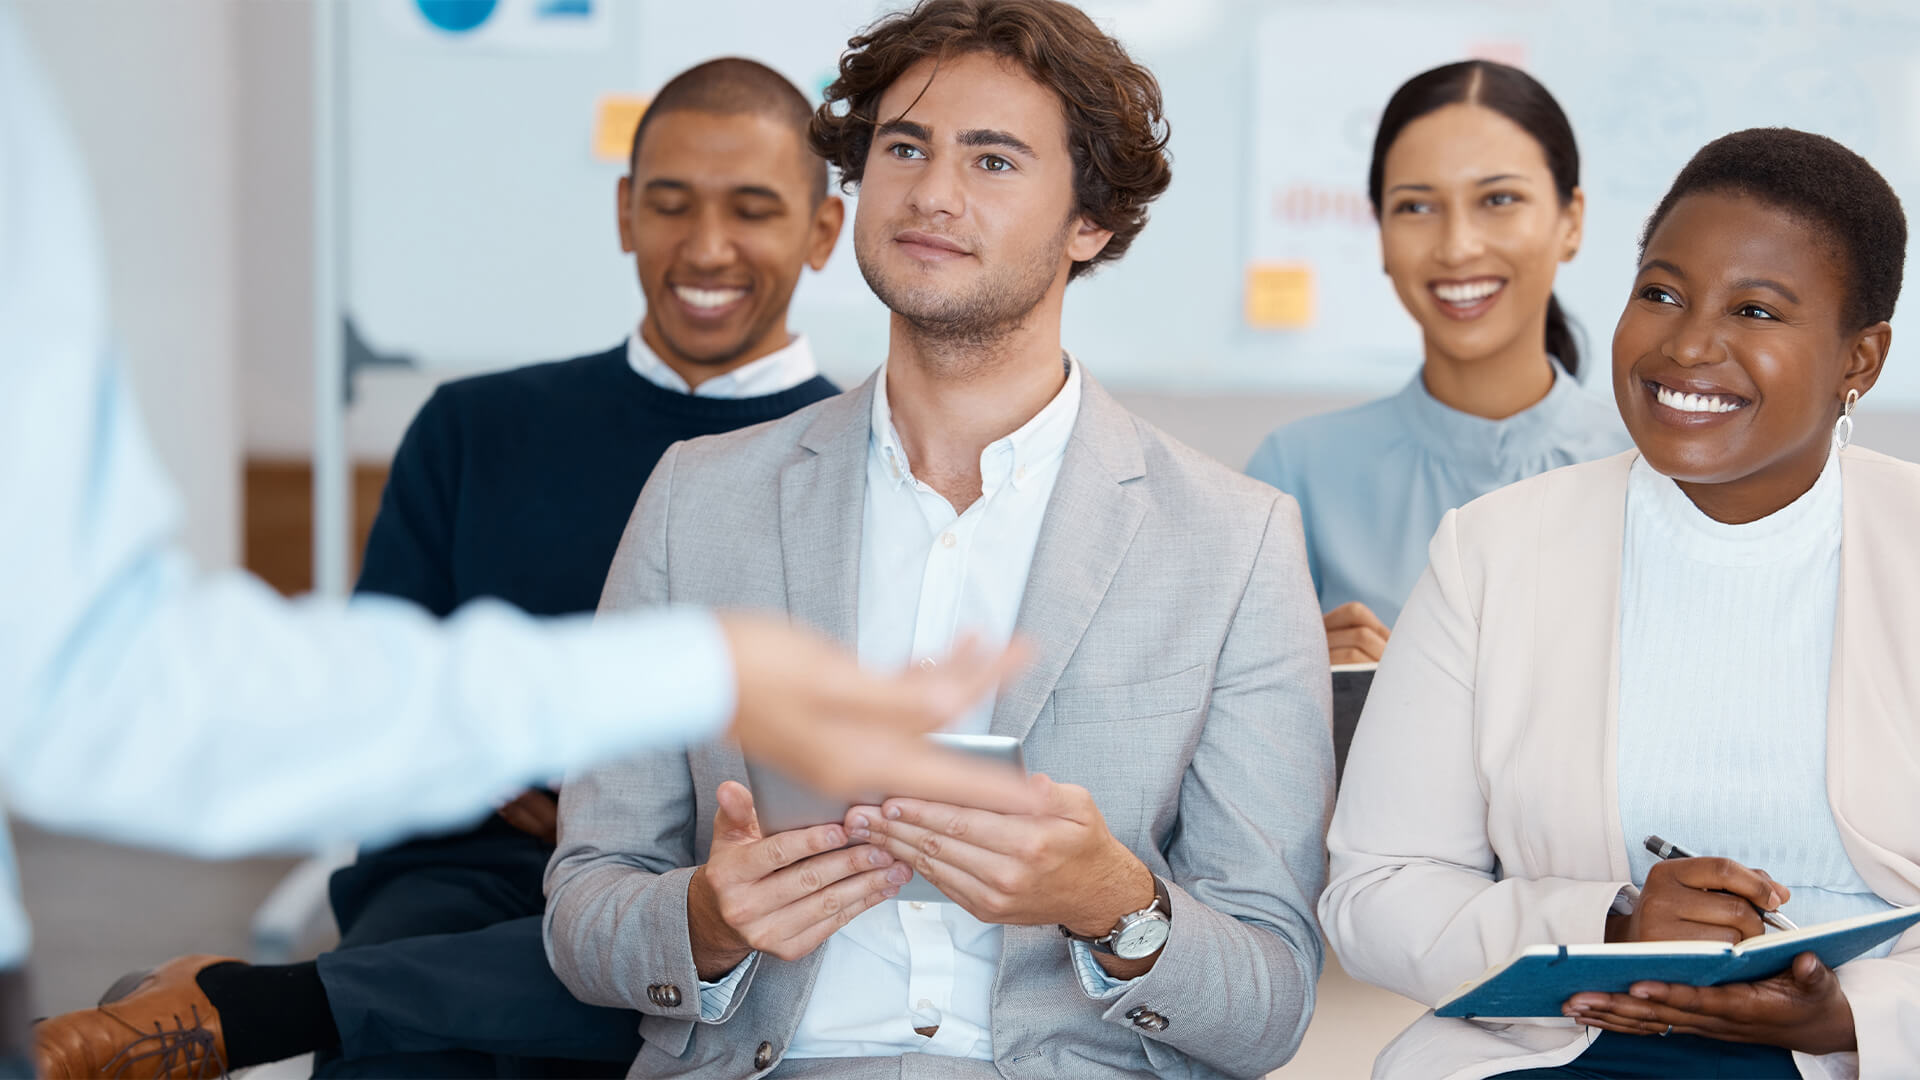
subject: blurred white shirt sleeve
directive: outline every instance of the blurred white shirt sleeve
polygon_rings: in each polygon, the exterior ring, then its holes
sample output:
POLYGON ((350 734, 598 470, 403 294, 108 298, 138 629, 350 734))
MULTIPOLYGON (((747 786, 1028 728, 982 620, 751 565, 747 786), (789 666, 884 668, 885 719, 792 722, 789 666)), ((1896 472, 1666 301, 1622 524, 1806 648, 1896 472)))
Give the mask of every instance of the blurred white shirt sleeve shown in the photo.
MULTIPOLYGON (((502 605, 474 605, 442 623, 394 600, 287 603, 245 574, 198 575, 175 544, 179 502, 151 451, 111 343, 88 193, 76 156, 13 13, 0 3, 0 784, 13 811, 54 827, 211 856, 379 838, 482 814, 498 791, 627 752, 718 735, 735 704, 732 667, 718 623, 704 611, 675 612, 587 625, 586 618, 535 622, 502 605)), ((16 910, 0 912, 0 965, 25 943, 16 910)))

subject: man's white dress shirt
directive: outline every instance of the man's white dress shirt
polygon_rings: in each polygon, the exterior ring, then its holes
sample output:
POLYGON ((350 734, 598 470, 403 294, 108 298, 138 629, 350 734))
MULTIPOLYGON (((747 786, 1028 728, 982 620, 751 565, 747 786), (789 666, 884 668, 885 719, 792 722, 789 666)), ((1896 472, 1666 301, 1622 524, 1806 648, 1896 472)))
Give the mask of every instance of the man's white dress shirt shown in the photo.
MULTIPOLYGON (((1066 383, 1053 400, 1017 431, 983 449, 980 460, 982 495, 962 513, 915 476, 892 419, 883 370, 874 398, 859 570, 858 651, 864 667, 894 671, 944 653, 965 632, 996 648, 1011 641, 1044 517, 1080 409, 1081 379, 1078 363, 1068 362, 1066 383)), ((785 1057, 792 1058, 890 1056, 913 1052, 992 1060, 991 998, 1001 950, 1001 928, 980 922, 956 904, 892 901, 866 911, 822 945, 822 961, 811 998, 785 1057), (915 1028, 938 1028, 930 1038, 915 1028)), ((1082 986, 1091 997, 1112 997, 1129 985, 1107 976, 1083 945, 1071 948, 1082 986)), ((719 982, 702 984, 702 1015, 710 1022, 721 1016, 755 957, 750 957, 719 982)), ((990 698, 951 729, 971 733, 987 732, 994 706, 990 698)))
MULTIPOLYGON (((586 618, 537 623, 503 604, 473 604, 444 624, 396 599, 287 603, 244 573, 198 576, 177 544, 178 498, 151 451, 112 346, 85 177, 12 10, 0 5, 0 491, 7 513, 0 531, 0 786, 9 809, 55 828, 213 856, 379 838, 471 820, 498 790, 625 753, 715 736, 734 708, 732 668, 723 635, 710 614, 690 611, 589 624, 586 618)), ((30 945, 10 848, 0 827, 0 968, 20 965, 30 945)))
MULTIPOLYGON (((1047 505, 1080 407, 1079 366, 1070 364, 1066 383, 1054 399, 1020 429, 984 448, 979 459, 983 493, 960 514, 939 493, 915 477, 891 415, 884 374, 875 393, 859 567, 858 650, 863 664, 875 670, 897 670, 945 652, 961 632, 972 632, 994 647, 1010 642, 1047 505)), ((884 1056, 907 1051, 992 1059, 990 998, 1001 947, 1001 927, 982 923, 954 904, 891 901, 865 912, 826 942, 814 991, 786 1057, 884 1056), (932 1039, 915 1033, 916 1027, 939 1027, 932 1039)), ((990 699, 954 726, 956 731, 984 733, 994 706, 990 699)))
POLYGON ((781 393, 814 378, 819 372, 805 335, 796 335, 781 349, 731 371, 705 380, 699 386, 690 389, 685 379, 654 352, 643 339, 640 326, 636 327, 627 344, 628 363, 635 372, 660 388, 691 396, 720 399, 741 399, 781 393))

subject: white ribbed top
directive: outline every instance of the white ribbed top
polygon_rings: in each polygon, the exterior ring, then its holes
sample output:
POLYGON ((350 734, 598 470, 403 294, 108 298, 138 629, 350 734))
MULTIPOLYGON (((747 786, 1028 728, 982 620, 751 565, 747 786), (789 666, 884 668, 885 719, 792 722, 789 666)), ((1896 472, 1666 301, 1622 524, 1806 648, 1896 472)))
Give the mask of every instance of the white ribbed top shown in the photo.
POLYGON ((1701 512, 1675 483, 1638 459, 1629 477, 1621 586, 1618 736, 1618 795, 1633 881, 1642 885, 1655 858, 1641 844, 1652 833, 1701 855, 1723 855, 1764 870, 1794 892, 1784 911, 1802 926, 1887 909, 1850 864, 1830 812, 1825 774, 1828 691, 1839 581, 1843 494, 1837 455, 1831 455, 1815 486, 1793 503, 1768 517, 1741 526, 1717 522, 1701 512))

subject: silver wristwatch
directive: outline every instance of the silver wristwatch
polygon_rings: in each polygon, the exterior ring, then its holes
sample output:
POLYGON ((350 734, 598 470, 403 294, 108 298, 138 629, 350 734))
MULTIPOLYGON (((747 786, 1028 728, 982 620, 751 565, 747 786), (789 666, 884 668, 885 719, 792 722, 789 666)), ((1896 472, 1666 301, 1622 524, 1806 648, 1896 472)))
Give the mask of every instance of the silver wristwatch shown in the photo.
POLYGON ((1165 885, 1157 875, 1153 875, 1154 898, 1147 908, 1123 915, 1109 933, 1099 938, 1092 938, 1074 933, 1063 924, 1060 928, 1063 936, 1086 943, 1092 950, 1127 960, 1145 959, 1161 949, 1170 935, 1171 902, 1165 885))

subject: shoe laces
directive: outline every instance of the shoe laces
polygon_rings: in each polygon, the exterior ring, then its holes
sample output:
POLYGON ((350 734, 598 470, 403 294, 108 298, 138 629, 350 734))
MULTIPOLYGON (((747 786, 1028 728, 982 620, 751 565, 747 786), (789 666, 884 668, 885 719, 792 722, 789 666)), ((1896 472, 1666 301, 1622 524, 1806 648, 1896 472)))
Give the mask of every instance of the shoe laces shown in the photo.
POLYGON ((154 1020, 152 1034, 143 1033, 125 1045, 101 1070, 110 1076, 123 1077, 131 1075, 140 1066, 150 1066, 154 1071, 152 1075, 180 1080, 209 1080, 228 1076, 224 1060, 219 1052, 215 1033, 208 1029, 195 1004, 190 1006, 193 1023, 188 1027, 177 1014, 173 1015, 174 1028, 168 1031, 159 1019, 154 1020))

